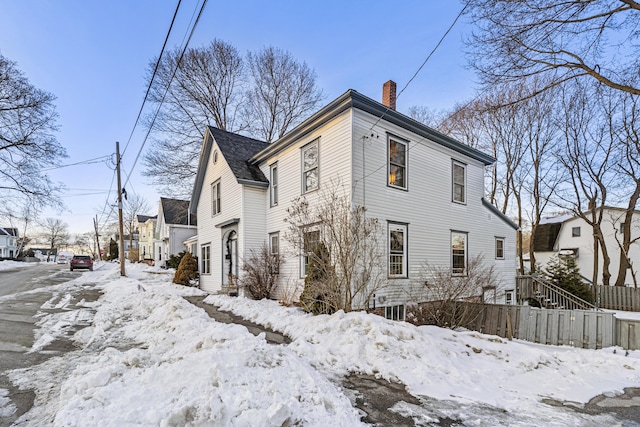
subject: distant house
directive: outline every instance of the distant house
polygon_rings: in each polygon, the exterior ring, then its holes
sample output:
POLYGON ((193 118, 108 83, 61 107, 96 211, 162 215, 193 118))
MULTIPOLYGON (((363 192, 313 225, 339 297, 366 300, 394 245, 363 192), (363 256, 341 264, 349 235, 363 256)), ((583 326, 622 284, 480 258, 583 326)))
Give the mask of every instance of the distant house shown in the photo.
MULTIPOLYGON (((280 139, 271 144, 210 127, 206 129, 189 212, 198 215, 198 241, 201 288, 209 292, 219 292, 229 286, 230 278, 237 277, 242 283, 242 264, 250 252, 266 244, 269 251, 286 257, 279 275, 279 296, 292 286, 301 291, 308 266, 309 254, 293 247, 285 237, 287 211, 296 197, 303 196, 311 203, 318 203, 318 193, 338 180, 344 184, 344 193, 353 204, 367 207, 367 216, 378 219, 384 231, 381 250, 386 260, 380 267, 388 285, 376 295, 375 302, 389 313, 403 313, 405 304, 413 301, 407 290, 410 284, 420 282, 420 267, 426 262, 448 269, 455 275, 465 275, 470 260, 481 255, 487 265, 493 267, 497 276, 492 301, 505 301, 515 287, 515 255, 516 225, 484 199, 484 169, 495 161, 491 156, 461 143, 395 111, 395 84, 389 81, 384 88, 384 103, 377 102, 353 90, 347 91, 280 139)), ((304 240, 311 242, 319 231, 310 224, 304 240)))
POLYGON ((135 226, 138 231, 139 239, 139 260, 154 260, 154 239, 157 217, 157 216, 136 215, 136 222, 135 226))
MULTIPOLYGON (((564 215, 554 218, 548 218, 542 223, 537 226, 534 242, 534 251, 536 263, 543 267, 554 257, 570 257, 575 259, 581 274, 588 281, 592 280, 594 268, 594 244, 592 227, 580 217, 572 215, 564 215)), ((622 242, 622 235, 621 228, 624 223, 625 210, 613 207, 605 207, 601 226, 608 253, 611 260, 609 270, 612 278, 610 284, 614 282, 618 274, 621 251, 618 242, 622 242)), ((625 282, 628 286, 633 284, 633 272, 637 277, 640 267, 640 241, 631 244, 628 255, 631 265, 627 272, 625 282)), ((640 211, 636 211, 633 216, 631 227, 631 240, 640 239, 640 211)), ((599 253, 598 284, 602 284, 602 257, 599 253)))
POLYGON ((13 259, 17 257, 18 253, 18 240, 19 234, 17 228, 0 227, 0 258, 9 259, 13 259))
POLYGON ((185 250, 184 242, 197 233, 197 228, 196 215, 189 212, 189 201, 166 198, 161 198, 159 203, 153 252, 156 265, 163 265, 171 255, 176 255, 185 250))

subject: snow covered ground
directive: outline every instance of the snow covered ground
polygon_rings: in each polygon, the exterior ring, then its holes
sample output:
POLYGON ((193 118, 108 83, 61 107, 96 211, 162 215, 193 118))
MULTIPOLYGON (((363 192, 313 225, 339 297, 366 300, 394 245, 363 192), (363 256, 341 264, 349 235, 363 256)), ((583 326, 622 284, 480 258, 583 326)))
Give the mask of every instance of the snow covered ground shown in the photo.
MULTIPOLYGON (((633 351, 625 358, 624 351, 592 350, 546 346, 492 336, 389 321, 374 315, 338 312, 332 316, 315 316, 272 302, 209 295, 206 301, 288 335, 293 341, 288 345, 267 344, 264 335, 254 336, 241 326, 219 323, 181 297, 202 294, 199 290, 171 284, 171 273, 144 265, 127 265, 128 278, 120 278, 117 264, 101 264, 95 271, 84 273, 77 280, 50 288, 55 294, 47 307, 64 308, 65 296, 76 287, 95 282, 104 294, 97 302, 83 304, 87 310, 41 313, 33 351, 44 351, 46 343, 63 333, 65 325, 75 321, 91 321, 91 325, 75 334, 78 350, 50 359, 38 366, 9 372, 11 380, 22 388, 37 390, 34 408, 19 419, 16 425, 103 426, 354 426, 361 425, 359 411, 354 408, 339 380, 350 373, 362 373, 404 383, 411 394, 446 401, 441 407, 444 414, 469 426, 500 425, 531 425, 580 426, 625 425, 607 415, 591 416, 542 403, 544 398, 562 401, 580 407, 598 394, 620 395, 625 387, 640 387, 640 355, 633 351), (495 408, 488 420, 486 408, 495 408)), ((414 407, 397 408, 413 417, 418 425, 429 425, 438 420, 414 407)), ((0 415, 12 410, 4 390, 0 390, 0 415)))
POLYGON ((4 261, 0 261, 0 271, 15 268, 23 268, 36 265, 39 263, 30 263, 22 262, 7 260, 2 260, 4 261))

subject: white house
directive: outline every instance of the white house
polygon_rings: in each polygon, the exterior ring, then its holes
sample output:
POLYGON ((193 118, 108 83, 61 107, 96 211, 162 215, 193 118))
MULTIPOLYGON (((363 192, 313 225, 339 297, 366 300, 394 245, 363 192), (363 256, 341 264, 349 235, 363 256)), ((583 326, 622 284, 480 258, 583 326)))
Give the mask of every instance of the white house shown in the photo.
POLYGON ((17 228, 6 228, 0 227, 0 258, 15 258, 18 253, 18 238, 19 236, 17 228))
POLYGON ((463 144, 395 111, 395 83, 387 82, 383 91, 384 105, 350 89, 271 145, 211 127, 206 130, 189 211, 198 215, 198 242, 200 258, 200 287, 209 292, 217 292, 228 285, 229 274, 242 277, 242 261, 251 251, 268 242, 270 251, 287 257, 280 271, 281 292, 293 285, 299 293, 304 285, 305 257, 294 250, 284 237, 288 207, 296 197, 303 195, 313 204, 319 192, 340 180, 353 205, 366 206, 368 216, 378 218, 385 234, 382 245, 386 260, 381 266, 388 286, 376 295, 378 306, 399 307, 410 300, 408 287, 420 279, 421 266, 426 262, 464 274, 469 261, 479 254, 496 271, 496 301, 501 302, 514 287, 516 225, 484 199, 484 168, 495 161, 491 156, 463 144))
POLYGON ((197 228, 196 215, 189 212, 189 201, 165 198, 160 198, 159 207, 156 222, 156 237, 154 240, 154 247, 153 254, 156 265, 163 265, 171 255, 176 255, 184 250, 184 241, 193 236, 197 233, 197 228))
MULTIPOLYGON (((548 218, 542 223, 537 226, 534 242, 534 251, 536 262, 544 268, 552 257, 571 257, 575 259, 581 275, 590 282, 593 276, 594 260, 594 244, 592 227, 580 217, 571 215, 564 215, 554 218, 548 218)), ((622 242, 622 229, 625 219, 625 210, 613 207, 604 207, 601 227, 610 260, 609 271, 611 275, 610 285, 613 285, 618 274, 621 252, 619 242, 622 242)), ((640 245, 637 241, 631 244, 628 256, 631 265, 626 274, 625 284, 630 285, 634 284, 633 275, 639 276, 638 271, 640 264, 640 245)), ((633 216, 631 227, 631 240, 638 239, 640 235, 640 211, 636 211, 633 216)), ((601 251, 598 257, 598 284, 602 284, 603 260, 601 251)))

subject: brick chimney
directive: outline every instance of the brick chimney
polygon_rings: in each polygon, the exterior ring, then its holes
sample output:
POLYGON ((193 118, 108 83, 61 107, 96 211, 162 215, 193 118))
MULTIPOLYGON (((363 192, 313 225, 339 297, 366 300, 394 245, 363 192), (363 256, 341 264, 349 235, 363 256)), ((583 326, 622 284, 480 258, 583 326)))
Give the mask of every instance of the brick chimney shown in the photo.
POLYGON ((388 80, 383 86, 382 103, 389 108, 396 111, 396 84, 393 80, 388 80))

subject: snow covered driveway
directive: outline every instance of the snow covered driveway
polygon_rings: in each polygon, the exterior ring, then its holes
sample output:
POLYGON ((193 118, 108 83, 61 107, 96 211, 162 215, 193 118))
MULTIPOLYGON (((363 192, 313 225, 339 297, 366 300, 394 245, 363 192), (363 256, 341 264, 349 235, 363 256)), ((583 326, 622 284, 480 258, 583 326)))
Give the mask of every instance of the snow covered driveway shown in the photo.
MULTIPOLYGON (((98 283, 104 296, 85 305, 95 311, 91 319, 76 319, 91 325, 73 334, 79 349, 50 359, 37 366, 10 371, 10 380, 23 389, 35 389, 35 406, 14 425, 105 426, 353 426, 362 425, 363 414, 353 407, 348 391, 341 385, 344 378, 356 373, 403 383, 421 403, 400 405, 395 410, 412 418, 416 425, 438 425, 438 419, 446 417, 464 425, 546 425, 569 426, 633 425, 609 415, 591 416, 543 403, 545 399, 573 402, 578 408, 600 393, 621 394, 624 387, 640 386, 640 360, 634 352, 628 357, 613 354, 612 349, 590 350, 535 345, 469 332, 455 332, 432 327, 418 327, 362 313, 347 313, 314 317, 271 301, 254 301, 210 295, 207 301, 291 337, 290 345, 269 345, 264 335, 254 336, 243 326, 218 323, 182 297, 203 294, 198 290, 170 284, 171 274, 142 265, 128 265, 127 278, 121 278, 116 265, 107 265, 62 286, 68 291, 89 282, 98 283)), ((60 313, 46 313, 41 316, 39 337, 53 336, 61 330, 52 316, 60 313)), ((0 389, 0 416, 10 404, 0 389)))

